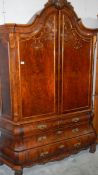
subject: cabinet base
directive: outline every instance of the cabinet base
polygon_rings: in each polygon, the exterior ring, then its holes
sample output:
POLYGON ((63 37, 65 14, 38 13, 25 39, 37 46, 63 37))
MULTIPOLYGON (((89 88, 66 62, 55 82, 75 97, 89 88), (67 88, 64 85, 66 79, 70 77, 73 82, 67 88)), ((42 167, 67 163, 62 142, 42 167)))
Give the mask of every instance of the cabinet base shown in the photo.
MULTIPOLYGON (((26 166, 19 166, 12 163, 6 160, 7 159, 0 158, 1 160, 0 166, 1 165, 5 164, 12 168, 15 172, 14 171, 14 175, 23 175, 23 168, 26 167, 32 167, 30 166, 35 165, 31 163, 30 165, 26 166)), ((53 161, 60 160, 73 154, 75 154, 75 151, 72 152, 68 153, 70 154, 64 154, 61 156, 60 154, 58 158, 58 156, 54 158, 51 159, 51 161, 53 161)), ((89 151, 90 153, 94 153, 96 150, 96 144, 92 144, 90 147, 90 150, 89 151)), ((42 162, 38 162, 38 164, 43 164, 49 162, 49 160, 46 160, 42 162)), ((77 149, 76 153, 77 153, 82 150, 83 149, 78 149, 77 149)), ((89 147, 88 145, 87 147, 83 148, 84 151, 84 149, 88 149, 89 147)))

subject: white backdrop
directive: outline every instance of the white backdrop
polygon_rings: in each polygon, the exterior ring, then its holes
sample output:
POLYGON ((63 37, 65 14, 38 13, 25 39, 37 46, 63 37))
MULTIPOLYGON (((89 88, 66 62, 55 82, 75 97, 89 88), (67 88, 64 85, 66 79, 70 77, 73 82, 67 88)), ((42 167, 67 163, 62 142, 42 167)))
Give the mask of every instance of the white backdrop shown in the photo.
MULTIPOLYGON (((9 23, 27 23, 29 20, 34 14, 36 12, 43 8, 44 4, 48 1, 46 0, 0 0, 0 24, 9 23)), ((98 0, 69 0, 74 7, 75 10, 79 17, 82 18, 84 23, 89 27, 98 27, 98 22, 97 18, 98 10, 98 0)))

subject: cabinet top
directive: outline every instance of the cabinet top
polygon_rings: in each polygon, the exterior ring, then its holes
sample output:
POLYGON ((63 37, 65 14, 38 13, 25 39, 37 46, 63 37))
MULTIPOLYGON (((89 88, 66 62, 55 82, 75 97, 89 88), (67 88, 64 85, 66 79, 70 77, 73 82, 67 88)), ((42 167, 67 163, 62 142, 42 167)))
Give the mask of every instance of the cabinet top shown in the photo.
POLYGON ((0 31, 1 35, 3 33, 29 33, 34 31, 32 30, 38 30, 39 27, 39 31, 44 24, 45 19, 46 21, 47 15, 48 17, 51 13, 55 13, 58 14, 58 11, 64 11, 66 15, 67 17, 68 15, 69 21, 70 19, 73 24, 74 22, 74 26, 80 31, 81 29, 82 33, 83 33, 89 36, 90 35, 96 34, 98 31, 98 29, 89 29, 85 27, 82 23, 81 18, 80 20, 74 10, 73 5, 72 7, 71 3, 66 0, 47 0, 49 1, 45 4, 45 8, 39 13, 37 13, 29 20, 28 24, 11 24, 7 23, 9 24, 0 25, 0 31))
POLYGON ((63 8, 64 6, 68 6, 72 8, 73 8, 70 3, 71 2, 69 2, 66 0, 48 0, 48 3, 46 4, 47 6, 52 5, 53 5, 58 8, 63 8))

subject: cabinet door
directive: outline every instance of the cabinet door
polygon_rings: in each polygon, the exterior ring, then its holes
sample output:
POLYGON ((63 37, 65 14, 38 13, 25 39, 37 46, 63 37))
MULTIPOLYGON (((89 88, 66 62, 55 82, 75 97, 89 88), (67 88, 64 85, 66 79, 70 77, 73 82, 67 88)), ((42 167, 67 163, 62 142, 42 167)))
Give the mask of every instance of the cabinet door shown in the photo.
POLYGON ((57 32, 57 17, 56 12, 55 12, 45 19, 44 25, 42 25, 42 27, 40 31, 39 32, 39 27, 35 32, 35 34, 32 34, 32 37, 30 33, 28 36, 21 37, 19 45, 20 55, 20 66, 21 96, 22 115, 23 117, 27 117, 43 115, 50 115, 56 113, 56 99, 57 101, 56 94, 56 52, 57 32))
POLYGON ((92 38, 90 38, 84 34, 83 36, 83 32, 79 31, 78 30, 75 25, 75 21, 70 21, 72 20, 68 17, 67 16, 63 10, 62 12, 62 99, 61 97, 62 101, 61 109, 62 113, 66 113, 74 111, 84 110, 92 108, 91 107, 91 105, 92 77, 92 38))

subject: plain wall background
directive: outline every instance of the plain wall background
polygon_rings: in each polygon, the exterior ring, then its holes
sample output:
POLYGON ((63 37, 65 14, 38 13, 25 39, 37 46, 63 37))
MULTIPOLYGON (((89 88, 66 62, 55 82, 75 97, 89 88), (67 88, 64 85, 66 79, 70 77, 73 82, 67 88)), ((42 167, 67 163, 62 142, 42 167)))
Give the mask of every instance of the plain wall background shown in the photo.
MULTIPOLYGON (((14 23, 23 24, 27 23, 30 19, 37 11, 41 10, 44 6, 44 4, 49 0, 0 0, 0 24, 9 23, 14 23)), ((77 13, 78 17, 82 19, 83 23, 87 26, 85 27, 98 28, 98 21, 97 17, 98 13, 98 0, 69 0, 73 6, 76 13, 77 13)), ((96 68, 96 57, 95 57, 94 82, 94 88, 95 90, 96 68)), ((93 94, 95 92, 94 90, 93 94)))
MULTIPOLYGON (((49 0, 0 0, 0 24, 9 23, 27 23, 32 16, 38 11, 44 7, 44 4, 49 0)), ((98 22, 97 18, 98 10, 98 0, 69 0, 74 7, 75 10, 79 17, 82 18, 83 21, 86 26, 91 27, 98 27, 98 22)))

